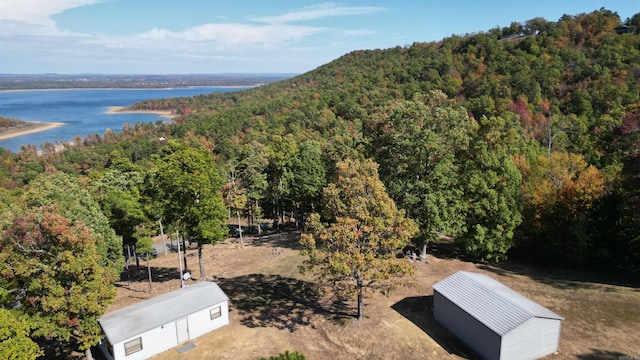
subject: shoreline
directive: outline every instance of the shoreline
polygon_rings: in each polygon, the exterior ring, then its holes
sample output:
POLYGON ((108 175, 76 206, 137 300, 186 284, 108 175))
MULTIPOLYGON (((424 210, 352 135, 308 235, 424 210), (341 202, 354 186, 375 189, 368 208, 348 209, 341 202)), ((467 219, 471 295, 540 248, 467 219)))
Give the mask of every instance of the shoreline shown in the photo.
POLYGON ((105 112, 107 114, 153 114, 158 115, 165 118, 172 119, 174 118, 175 114, 172 113, 171 110, 129 110, 127 106, 109 106, 105 112))
POLYGON ((25 135, 49 130, 66 125, 65 123, 59 122, 43 122, 25 121, 25 125, 17 127, 7 128, 0 128, 0 140, 6 140, 25 135))

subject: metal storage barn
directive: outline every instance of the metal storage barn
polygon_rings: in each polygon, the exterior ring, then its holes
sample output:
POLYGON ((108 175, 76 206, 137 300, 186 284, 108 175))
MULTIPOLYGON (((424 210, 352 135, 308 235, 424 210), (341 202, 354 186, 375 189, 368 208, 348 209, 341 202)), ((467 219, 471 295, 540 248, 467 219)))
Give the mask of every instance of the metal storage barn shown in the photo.
POLYGON ((130 360, 145 359, 170 349, 228 324, 228 298, 216 283, 203 281, 193 285, 164 294, 106 314, 98 320, 106 337, 100 342, 100 347, 107 359, 114 360, 130 360))
POLYGON ((435 319, 463 342, 485 359, 536 359, 556 352, 558 347, 562 317, 487 276, 482 274, 460 271, 433 285, 433 311, 435 319))

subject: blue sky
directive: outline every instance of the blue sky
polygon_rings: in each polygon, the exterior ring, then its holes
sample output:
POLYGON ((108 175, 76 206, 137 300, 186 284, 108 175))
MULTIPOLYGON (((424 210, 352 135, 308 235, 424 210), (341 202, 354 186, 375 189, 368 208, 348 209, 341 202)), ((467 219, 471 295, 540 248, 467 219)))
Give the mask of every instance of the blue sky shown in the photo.
POLYGON ((515 21, 522 22, 539 16, 555 22, 564 14, 589 13, 602 7, 618 13, 623 21, 640 11, 640 0, 539 0, 535 1, 409 0, 382 1, 368 0, 330 2, 298 0, 170 0, 0 0, 0 73, 51 73, 74 74, 83 73, 144 74, 227 73, 303 73, 354 50, 384 48, 421 42, 436 41, 451 35, 485 31, 497 26, 504 27, 515 21))

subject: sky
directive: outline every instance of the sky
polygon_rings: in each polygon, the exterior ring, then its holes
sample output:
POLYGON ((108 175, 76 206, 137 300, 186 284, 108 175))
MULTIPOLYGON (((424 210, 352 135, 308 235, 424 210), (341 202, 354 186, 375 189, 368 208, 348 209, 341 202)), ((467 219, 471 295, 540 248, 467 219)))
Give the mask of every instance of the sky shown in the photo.
POLYGON ((40 74, 44 73, 77 74, 85 73, 118 74, 273 73, 304 73, 352 51, 364 49, 381 49, 421 42, 437 41, 454 34, 460 35, 485 31, 498 26, 507 27, 514 21, 523 23, 538 16, 554 22, 565 14, 588 13, 603 7, 617 13, 623 21, 640 11, 640 0, 538 0, 534 1, 506 0, 479 1, 473 0, 349 0, 332 2, 296 0, 0 0, 0 74, 40 74))

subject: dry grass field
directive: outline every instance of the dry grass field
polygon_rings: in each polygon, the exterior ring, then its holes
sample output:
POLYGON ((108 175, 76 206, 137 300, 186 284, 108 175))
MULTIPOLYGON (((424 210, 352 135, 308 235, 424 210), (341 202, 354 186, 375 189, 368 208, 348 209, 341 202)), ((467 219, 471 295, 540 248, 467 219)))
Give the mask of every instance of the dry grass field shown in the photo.
MULTIPOLYGON (((257 359, 289 350, 301 352, 309 359, 405 359, 476 358, 473 353, 433 320, 430 310, 433 292, 431 286, 456 271, 463 270, 485 273, 564 317, 559 351, 548 359, 619 359, 625 356, 640 358, 640 288, 615 279, 576 272, 540 270, 509 262, 497 265, 466 262, 453 257, 446 244, 432 245, 426 263, 416 263, 416 274, 398 282, 398 288, 388 296, 373 292, 365 300, 365 318, 360 323, 353 318, 355 302, 342 303, 329 295, 319 296, 312 278, 298 274, 298 266, 302 260, 298 248, 299 234, 293 233, 267 235, 262 240, 252 239, 241 250, 231 240, 204 248, 206 275, 215 279, 230 298, 230 325, 194 340, 195 348, 181 354, 174 349, 152 358, 157 360, 176 359, 257 359)), ((140 282, 119 281, 116 302, 107 311, 114 310, 156 295, 179 288, 177 253, 169 253, 151 261, 154 284, 150 293, 145 268, 140 271, 140 282)), ((196 250, 188 250, 187 257, 189 269, 195 278, 199 277, 196 250)), ((130 273, 136 277, 135 269, 130 273)))

